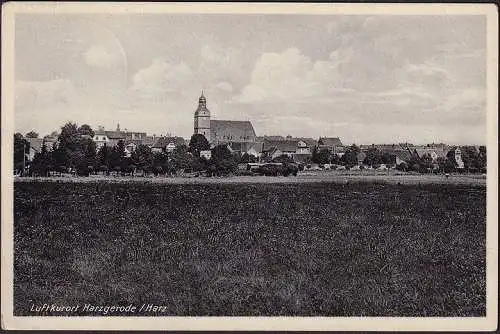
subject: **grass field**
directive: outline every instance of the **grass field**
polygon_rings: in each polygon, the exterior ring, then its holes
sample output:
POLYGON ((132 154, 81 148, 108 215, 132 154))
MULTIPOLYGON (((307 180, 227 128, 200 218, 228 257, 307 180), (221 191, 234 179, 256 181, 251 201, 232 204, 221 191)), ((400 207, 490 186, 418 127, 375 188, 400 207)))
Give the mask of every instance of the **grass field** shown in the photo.
MULTIPOLYGON (((29 311, 32 304, 54 303, 71 305, 87 303, 121 305, 146 303, 167 306, 162 313, 146 315, 218 315, 259 316, 290 315, 313 316, 485 316, 485 235, 486 187, 480 184, 390 184, 382 182, 334 182, 191 184, 128 182, 38 182, 14 182, 14 315, 34 315, 29 311)), ((66 313, 44 313, 48 315, 62 315, 66 313)))

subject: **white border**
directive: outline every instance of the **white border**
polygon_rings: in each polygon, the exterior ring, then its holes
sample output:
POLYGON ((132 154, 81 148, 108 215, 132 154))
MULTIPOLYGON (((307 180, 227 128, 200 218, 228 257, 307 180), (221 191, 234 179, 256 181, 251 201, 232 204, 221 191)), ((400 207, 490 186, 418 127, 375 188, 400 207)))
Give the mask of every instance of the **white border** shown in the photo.
POLYGON ((2 274, 2 289, 1 322, 4 329, 73 329, 176 330, 288 330, 303 331, 337 330, 434 331, 491 331, 497 329, 498 300, 498 210, 497 206, 498 158, 497 140, 498 136, 498 20, 497 7, 491 4, 289 4, 201 3, 125 3, 9 2, 2 5, 2 136, 1 140, 2 164, 2 250, 1 254, 2 274), (18 13, 90 13, 111 13, 115 14, 150 13, 293 14, 333 15, 340 14, 377 15, 485 15, 487 19, 487 138, 488 161, 487 194, 487 317, 469 318, 378 317, 13 317, 13 227, 12 220, 13 200, 12 155, 14 83, 14 16, 18 13))

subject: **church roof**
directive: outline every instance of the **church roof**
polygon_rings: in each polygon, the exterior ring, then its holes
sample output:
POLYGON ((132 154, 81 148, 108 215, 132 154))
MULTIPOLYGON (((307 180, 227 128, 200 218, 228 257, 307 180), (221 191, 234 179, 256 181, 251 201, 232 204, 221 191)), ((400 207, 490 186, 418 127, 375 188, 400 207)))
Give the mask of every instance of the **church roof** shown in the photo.
POLYGON ((236 141, 253 140, 256 135, 253 127, 250 121, 242 121, 220 120, 211 120, 210 125, 211 137, 213 138, 220 137, 221 134, 228 137, 227 139, 230 141, 236 141))

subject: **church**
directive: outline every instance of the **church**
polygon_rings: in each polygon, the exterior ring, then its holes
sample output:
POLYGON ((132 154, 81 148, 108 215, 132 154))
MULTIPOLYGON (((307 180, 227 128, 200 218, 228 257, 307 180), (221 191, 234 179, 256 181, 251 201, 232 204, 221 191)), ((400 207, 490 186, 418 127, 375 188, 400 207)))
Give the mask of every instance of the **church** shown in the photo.
POLYGON ((206 105, 206 98, 202 91, 197 108, 194 115, 194 134, 203 134, 212 147, 221 144, 228 144, 233 151, 238 151, 242 153, 246 152, 255 144, 256 136, 253 126, 250 121, 216 120, 212 120, 211 117, 210 112, 206 105))

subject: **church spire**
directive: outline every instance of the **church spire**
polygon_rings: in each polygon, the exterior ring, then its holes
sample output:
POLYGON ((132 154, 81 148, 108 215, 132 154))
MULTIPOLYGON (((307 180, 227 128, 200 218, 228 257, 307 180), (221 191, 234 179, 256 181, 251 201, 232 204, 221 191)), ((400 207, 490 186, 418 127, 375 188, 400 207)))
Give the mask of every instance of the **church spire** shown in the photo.
POLYGON ((203 90, 202 89, 201 95, 199 99, 199 107, 206 107, 206 98, 205 98, 203 90))

